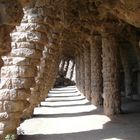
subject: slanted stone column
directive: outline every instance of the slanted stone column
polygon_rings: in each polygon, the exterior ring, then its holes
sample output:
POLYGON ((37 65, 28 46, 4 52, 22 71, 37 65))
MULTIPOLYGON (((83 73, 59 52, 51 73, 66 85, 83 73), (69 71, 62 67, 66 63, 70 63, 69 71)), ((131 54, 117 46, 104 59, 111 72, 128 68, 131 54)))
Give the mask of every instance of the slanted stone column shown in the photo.
MULTIPOLYGON (((38 68, 38 74, 35 79, 35 86, 31 88, 31 95, 29 99, 30 105, 25 111, 24 109, 23 118, 25 118, 29 117, 33 114, 34 108, 35 107, 43 100, 47 97, 48 91, 52 88, 55 81, 55 78, 57 74, 60 62, 61 49, 60 42, 60 32, 57 32, 56 23, 58 27, 58 24, 56 20, 55 22, 56 17, 55 16, 55 9, 53 3, 48 1, 41 1, 37 0, 36 5, 36 7, 30 10, 30 14, 36 14, 35 17, 40 15, 40 20, 44 19, 41 25, 39 23, 38 27, 40 30, 40 32, 44 31, 46 38, 45 48, 42 49, 44 49, 43 56, 41 59, 41 63, 39 63, 38 68), (53 23, 53 27, 52 25, 53 23)), ((30 18, 34 21, 38 20, 36 19, 34 19, 34 17, 32 18, 30 18)), ((43 32, 41 35, 43 36, 43 32)), ((37 21, 40 22, 42 21, 37 21)))
POLYGON ((85 72, 85 95, 86 97, 90 102, 91 98, 91 66, 90 51, 90 45, 87 43, 86 42, 84 54, 84 58, 85 68, 84 66, 85 70, 84 68, 85 72))
POLYGON ((71 60, 67 59, 66 59, 64 67, 64 77, 66 77, 68 71, 69 65, 69 61, 71 60))
MULTIPOLYGON (((22 7, 19 1, 17 0, 10 0, 6 1, 0 1, 0 35, 0 69, 3 65, 3 59, 2 61, 1 56, 6 55, 9 51, 10 53, 11 47, 11 39, 10 34, 17 24, 18 25, 20 23, 23 16, 23 12, 22 7)), ((7 104, 3 101, 8 98, 9 94, 5 94, 8 93, 3 90, 0 90, 0 140, 1 140, 5 139, 6 131, 4 131, 4 127, 5 127, 9 124, 7 123, 2 123, 7 119, 5 119, 7 116, 9 120, 9 117, 6 113, 7 109, 4 104, 7 104)), ((2 87, 2 85, 0 85, 1 89, 2 87)), ((10 106, 7 107, 10 108, 10 106)))
POLYGON ((59 66, 61 59, 61 53, 62 55, 61 51, 62 53, 61 43, 59 42, 60 38, 59 39, 60 36, 56 33, 52 33, 55 34, 56 39, 57 37, 57 42, 56 43, 54 42, 50 42, 49 47, 50 48, 52 49, 52 53, 49 55, 51 55, 50 59, 51 59, 50 71, 50 75, 47 76, 51 79, 52 79, 52 82, 49 83, 50 87, 50 89, 54 87, 53 86, 56 80, 57 75, 59 70, 59 66))
POLYGON ((81 73, 80 68, 80 56, 78 52, 75 57, 76 63, 76 85, 79 90, 80 90, 80 71, 81 73))
MULTIPOLYGON (((28 9, 26 8, 24 17, 20 26, 17 26, 16 29, 12 34, 12 48, 11 53, 9 53, 6 58, 5 56, 3 59, 5 63, 1 70, 1 81, 2 81, 0 93, 1 95, 0 100, 2 101, 1 104, 1 121, 0 125, 1 127, 0 131, 3 133, 13 133, 19 125, 20 124, 20 120, 22 113, 23 110, 29 106, 29 102, 27 100, 31 93, 30 88, 34 86, 35 84, 35 78, 37 74, 37 66, 40 62, 40 58, 42 57, 42 49, 47 42, 47 37, 45 33, 44 34, 45 29, 44 26, 42 26, 40 18, 39 19, 37 18, 41 15, 36 16, 31 12, 37 9, 28 9), (40 23, 36 23, 38 19, 39 21, 40 19, 40 23)), ((42 21, 43 23, 43 18, 42 21)))
POLYGON ((85 96, 85 69, 84 56, 84 48, 80 53, 80 92, 84 94, 85 96))
POLYGON ((31 89, 31 95, 29 99, 30 104, 29 108, 28 108, 24 111, 23 118, 26 118, 31 117, 31 116, 33 113, 35 107, 42 101, 46 98, 49 91, 52 87, 54 83, 54 79, 56 78, 56 75, 58 71, 59 64, 61 52, 60 51, 60 47, 58 46, 52 46, 47 45, 47 46, 44 50, 43 56, 41 60, 41 63, 38 69, 38 74, 36 78, 36 85, 35 87, 31 89), (52 47, 53 51, 52 53, 51 47, 52 47), (54 48, 55 47, 57 48, 54 48))
POLYGON ((41 59, 41 62, 37 67, 38 70, 37 75, 35 79, 36 84, 35 85, 35 86, 31 88, 31 95, 28 100, 30 104, 28 108, 26 108, 23 112, 22 118, 30 118, 33 113, 35 107, 39 104, 39 100, 41 89, 41 85, 45 84, 44 83, 44 79, 43 74, 45 70, 44 69, 44 64, 45 66, 44 62, 45 64, 44 60, 46 56, 45 55, 45 51, 44 49, 43 56, 41 59))
POLYGON ((114 31, 113 28, 112 29, 104 31, 104 33, 102 33, 102 48, 103 66, 103 89, 104 107, 104 111, 106 115, 110 115, 119 114, 121 111, 121 105, 120 88, 120 62, 119 49, 116 41, 115 34, 111 33, 114 31))
POLYGON ((90 41, 90 50, 91 66, 91 103, 97 106, 100 105, 102 105, 103 101, 102 96, 103 90, 103 86, 102 69, 102 56, 101 58, 102 52, 102 43, 101 36, 99 35, 93 35, 95 36, 91 36, 90 41))
POLYGON ((65 60, 66 59, 62 58, 59 68, 59 72, 61 76, 63 73, 64 68, 65 64, 65 60))
POLYGON ((71 70, 70 75, 70 79, 72 80, 74 75, 75 67, 75 60, 72 61, 72 66, 70 72, 71 70))
POLYGON ((26 116, 29 117, 31 115, 32 115, 34 107, 36 106, 47 97, 47 95, 50 89, 53 87, 55 80, 59 67, 61 51, 60 47, 56 46, 52 46, 51 44, 48 44, 44 52, 44 57, 42 59, 42 64, 40 68, 40 71, 42 71, 38 77, 36 79, 36 85, 33 89, 32 87, 32 96, 30 98, 32 102, 34 102, 34 103, 30 105, 30 108, 26 111, 28 112, 26 116), (36 98, 36 102, 35 103, 33 99, 31 98, 36 98), (36 97, 37 94, 37 99, 36 97))
POLYGON ((75 63, 73 59, 69 58, 69 64, 66 76, 64 77, 67 78, 70 80, 72 80, 73 76, 75 63))

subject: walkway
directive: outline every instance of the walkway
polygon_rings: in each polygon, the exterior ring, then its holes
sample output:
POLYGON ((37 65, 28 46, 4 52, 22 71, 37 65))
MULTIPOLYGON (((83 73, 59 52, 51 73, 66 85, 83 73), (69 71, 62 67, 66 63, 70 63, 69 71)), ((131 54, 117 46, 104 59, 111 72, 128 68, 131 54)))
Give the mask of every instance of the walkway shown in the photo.
MULTIPOLYGON (((50 92, 47 99, 41 103, 41 107, 35 109, 33 118, 25 121, 20 126, 19 130, 21 134, 17 140, 139 140, 140 136, 140 113, 131 112, 130 114, 124 114, 111 119, 104 115, 101 108, 97 108, 89 103, 81 93, 77 91, 76 87, 71 86, 71 87, 60 88, 56 88, 51 91, 50 92)), ((131 105, 130 111, 140 105, 140 102, 136 102, 132 103, 128 101, 124 104, 124 108, 129 105, 131 105)))

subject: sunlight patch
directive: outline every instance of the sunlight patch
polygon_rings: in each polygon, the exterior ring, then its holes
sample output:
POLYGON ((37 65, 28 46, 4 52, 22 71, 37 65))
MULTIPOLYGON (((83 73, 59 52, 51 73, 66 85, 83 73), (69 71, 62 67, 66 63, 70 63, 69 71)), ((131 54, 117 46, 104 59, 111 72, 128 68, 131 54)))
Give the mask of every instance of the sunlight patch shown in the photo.
POLYGON ((106 139, 102 139, 105 140, 122 140, 124 139, 113 138, 110 138, 106 139))
POLYGON ((28 135, 39 134, 59 134, 72 133, 88 131, 94 130, 103 129, 103 125, 111 120, 106 116, 102 115, 87 115, 85 116, 71 117, 53 118, 38 118, 26 120, 25 122, 21 124, 20 129, 24 130, 24 134, 28 135))

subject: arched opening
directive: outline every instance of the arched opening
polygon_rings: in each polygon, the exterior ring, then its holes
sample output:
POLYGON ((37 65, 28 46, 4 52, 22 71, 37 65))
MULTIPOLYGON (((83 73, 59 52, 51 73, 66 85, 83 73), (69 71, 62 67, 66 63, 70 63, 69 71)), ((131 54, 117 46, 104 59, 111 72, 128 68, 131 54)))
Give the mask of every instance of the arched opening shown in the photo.
POLYGON ((56 80, 54 87, 70 86, 74 85, 76 84, 75 73, 75 60, 71 58, 63 57, 61 60, 59 67, 59 70, 56 80))

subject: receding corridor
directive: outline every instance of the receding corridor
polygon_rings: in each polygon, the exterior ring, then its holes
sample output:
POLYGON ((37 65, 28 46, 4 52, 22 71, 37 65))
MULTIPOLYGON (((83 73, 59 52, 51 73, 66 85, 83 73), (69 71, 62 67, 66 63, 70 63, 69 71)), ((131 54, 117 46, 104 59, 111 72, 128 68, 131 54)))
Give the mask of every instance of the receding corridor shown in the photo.
POLYGON ((93 105, 91 105, 89 101, 78 91, 75 86, 68 86, 70 87, 56 88, 49 92, 48 97, 45 101, 41 102, 41 106, 36 108, 35 107, 33 118, 26 120, 22 123, 18 129, 19 136, 17 140, 48 140, 46 139, 53 140, 137 140, 140 136, 140 119, 139 121, 140 113, 140 109, 139 109, 140 102, 137 101, 133 102, 127 99, 123 105, 124 114, 110 118, 106 116, 102 113, 102 107, 98 108, 93 105), (137 112, 136 114, 135 109, 137 112))

